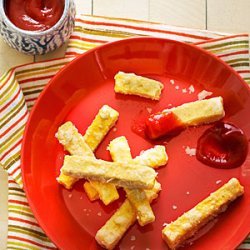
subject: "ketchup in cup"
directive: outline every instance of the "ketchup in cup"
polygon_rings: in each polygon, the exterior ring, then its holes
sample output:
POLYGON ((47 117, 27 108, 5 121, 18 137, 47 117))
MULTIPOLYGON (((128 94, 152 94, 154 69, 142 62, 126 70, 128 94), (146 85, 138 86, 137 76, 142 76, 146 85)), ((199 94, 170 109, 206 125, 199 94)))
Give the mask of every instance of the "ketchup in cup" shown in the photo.
POLYGON ((12 23, 19 28, 24 30, 33 31, 43 31, 48 29, 55 25, 59 20, 64 10, 64 0, 5 0, 5 10, 6 14, 12 23))
POLYGON ((228 123, 218 122, 212 127, 206 130, 200 138, 199 138, 197 147, 196 156, 198 160, 209 166, 217 168, 221 168, 226 169, 238 167, 244 162, 248 153, 248 141, 245 135, 242 130, 233 125, 228 123))

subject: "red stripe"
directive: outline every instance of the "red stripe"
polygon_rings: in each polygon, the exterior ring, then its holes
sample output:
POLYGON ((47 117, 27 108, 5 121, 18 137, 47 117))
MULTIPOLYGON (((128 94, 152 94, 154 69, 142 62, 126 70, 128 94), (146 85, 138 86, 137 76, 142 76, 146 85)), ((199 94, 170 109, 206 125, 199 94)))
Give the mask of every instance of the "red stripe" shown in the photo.
POLYGON ((1 112, 5 109, 17 98, 21 91, 20 87, 19 89, 15 96, 6 104, 5 105, 5 106, 0 109, 0 113, 1 112))
POLYGON ((137 27, 130 25, 121 24, 113 23, 102 22, 90 21, 78 19, 75 20, 82 23, 84 23, 94 25, 101 25, 115 27, 130 28, 136 30, 147 31, 161 33, 166 34, 170 34, 174 35, 181 36, 198 39, 206 40, 210 40, 211 38, 195 35, 185 33, 181 32, 177 32, 162 30, 149 28, 143 27, 137 27))
POLYGON ((19 166, 17 167, 10 173, 8 173, 12 176, 19 170, 22 168, 19 166))
POLYGON ((8 199, 8 202, 12 202, 13 203, 22 205, 27 206, 28 206, 30 205, 26 202, 15 200, 10 199, 9 201, 8 199))
POLYGON ((38 97, 34 97, 36 98, 32 98, 28 99, 27 97, 26 101, 28 102, 31 102, 36 101, 38 97))
POLYGON ((27 79, 27 78, 24 80, 20 80, 19 83, 21 84, 34 81, 43 80, 50 78, 54 76, 54 74, 52 75, 40 77, 36 77, 30 78, 27 79))
POLYGON ((3 160, 5 156, 9 153, 16 147, 20 144, 21 144, 22 140, 22 137, 20 140, 15 143, 12 147, 1 156, 0 160, 3 160))
POLYGON ((248 34, 240 34, 240 35, 224 36, 220 38, 210 39, 212 40, 207 41, 203 41, 195 43, 195 45, 207 44, 208 43, 219 41, 225 40, 238 37, 248 37, 248 34))
POLYGON ((250 73, 250 70, 239 70, 236 72, 241 73, 250 73))
POLYGON ((26 115, 28 114, 28 110, 26 110, 26 112, 22 115, 24 116, 22 116, 13 124, 9 127, 7 128, 9 129, 5 130, 1 135, 0 133, 0 137, 3 137, 5 135, 13 128, 22 120, 23 120, 26 115))
POLYGON ((250 52, 247 50, 243 50, 245 51, 238 51, 230 53, 220 55, 217 57, 224 57, 234 55, 244 54, 248 54, 250 52))
POLYGON ((42 247, 46 249, 58 249, 54 247, 45 246, 47 245, 40 244, 32 240, 21 237, 16 236, 12 236, 8 235, 8 239, 12 239, 25 242, 35 245, 39 247, 42 247))
POLYGON ((67 57, 68 55, 71 56, 76 56, 82 53, 70 52, 66 52, 67 57))
POLYGON ((9 178, 8 183, 11 184, 12 183, 17 184, 14 180, 10 180, 9 178))
POLYGON ((12 69, 9 74, 9 75, 5 81, 4 81, 0 87, 0 90, 6 85, 12 75, 14 71, 13 69, 12 69))
POLYGON ((96 42, 102 43, 106 43, 107 41, 92 39, 79 36, 73 36, 73 35, 69 38, 71 39, 75 39, 83 41, 91 42, 94 43, 92 42, 98 43, 96 42))
POLYGON ((8 218, 9 220, 21 222, 29 224, 35 226, 40 227, 37 223, 22 219, 15 217, 13 217, 9 216, 8 218))

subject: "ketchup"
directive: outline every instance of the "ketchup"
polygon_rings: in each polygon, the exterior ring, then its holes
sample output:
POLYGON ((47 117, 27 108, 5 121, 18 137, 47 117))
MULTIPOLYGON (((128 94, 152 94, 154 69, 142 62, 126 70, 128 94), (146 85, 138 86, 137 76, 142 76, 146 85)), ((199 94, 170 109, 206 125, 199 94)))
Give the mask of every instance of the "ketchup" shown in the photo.
POLYGON ((173 112, 169 111, 170 112, 164 112, 153 114, 147 119, 145 125, 146 125, 145 132, 146 136, 151 139, 156 139, 166 135, 171 135, 179 132, 185 128, 182 123, 178 118, 173 112))
POLYGON ((197 148, 196 156, 198 160, 209 166, 217 168, 234 168, 240 166, 245 160, 248 153, 248 141, 245 135, 242 130, 233 125, 228 123, 218 122, 212 127, 205 131, 203 135, 199 138, 197 148))
POLYGON ((43 31, 48 29, 55 25, 61 17, 64 10, 64 0, 5 0, 5 10, 6 14, 12 23, 19 28, 24 30, 35 31, 43 31))

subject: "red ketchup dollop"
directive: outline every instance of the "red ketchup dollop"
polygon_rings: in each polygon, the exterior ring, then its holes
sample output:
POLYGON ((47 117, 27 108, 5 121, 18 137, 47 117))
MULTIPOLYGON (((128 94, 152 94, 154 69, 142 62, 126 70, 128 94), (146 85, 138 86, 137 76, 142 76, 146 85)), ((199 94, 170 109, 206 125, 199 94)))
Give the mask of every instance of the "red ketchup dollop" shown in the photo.
POLYGON ((181 131, 185 128, 182 123, 174 113, 170 111, 165 111, 167 112, 162 112, 153 114, 146 120, 145 125, 145 135, 150 139, 155 139, 168 135, 173 135, 181 131))
POLYGON ((5 0, 5 12, 7 16, 13 24, 19 28, 24 30, 35 31, 43 31, 48 29, 55 25, 61 17, 64 10, 64 0, 5 0))
POLYGON ((217 168, 221 168, 226 169, 238 167, 244 162, 248 153, 248 141, 245 135, 242 130, 233 125, 228 123, 218 122, 212 127, 206 130, 203 134, 198 141, 196 156, 198 160, 209 166, 217 168))

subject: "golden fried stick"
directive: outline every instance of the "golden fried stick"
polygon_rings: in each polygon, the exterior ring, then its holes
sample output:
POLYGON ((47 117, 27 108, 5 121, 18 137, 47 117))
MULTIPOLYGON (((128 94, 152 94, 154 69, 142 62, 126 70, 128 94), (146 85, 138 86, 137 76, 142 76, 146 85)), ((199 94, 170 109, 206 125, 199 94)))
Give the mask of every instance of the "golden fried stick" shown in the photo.
POLYGON ((231 202, 244 193, 244 189, 236 178, 233 178, 217 190, 209 195, 209 196, 199 203, 193 208, 181 216, 176 220, 165 226, 165 227, 162 231, 162 236, 165 241, 170 249, 174 249, 185 242, 189 238, 192 236, 204 225, 226 209, 230 202, 231 202))
POLYGON ((110 162, 102 160, 89 158, 80 156, 65 156, 64 163, 61 169, 62 173, 77 178, 85 178, 105 183, 112 183, 118 186, 130 188, 138 188, 151 189, 154 185, 155 179, 157 174, 152 168, 145 166, 132 163, 124 163, 110 162))
MULTIPOLYGON (((73 155, 78 155, 90 157, 95 157, 93 152, 88 145, 87 145, 82 136, 78 131, 76 127, 70 122, 69 121, 60 126, 55 136, 68 152, 73 155)), ((58 182, 68 189, 71 189, 73 185, 78 179, 73 177, 67 176, 62 173, 61 172, 59 176, 57 179, 58 182)))
MULTIPOLYGON (((149 202, 143 189, 131 189, 125 188, 125 190, 127 197, 135 208, 137 212, 138 221, 141 226, 143 226, 154 221, 155 217, 149 202)), ((110 142, 109 146, 109 150, 112 158, 115 162, 134 162, 131 155, 130 148, 126 139, 123 135, 120 137, 116 138, 110 142)))
POLYGON ((157 168, 161 166, 166 165, 168 161, 168 156, 165 149, 165 146, 157 145, 155 147, 148 149, 144 151, 138 156, 133 159, 133 162, 143 165, 146 165, 153 168, 157 168))
POLYGON ((115 76, 115 87, 114 89, 116 93, 119 93, 132 95, 136 95, 154 100, 159 100, 160 98, 161 92, 164 87, 164 86, 161 82, 134 74, 135 73, 130 73, 118 72, 115 76))
POLYGON ((84 136, 84 140, 91 149, 93 152, 97 148, 100 143, 109 131, 115 124, 118 119, 119 115, 119 113, 115 110, 107 105, 104 105, 99 111, 95 118, 91 124, 87 129, 84 136))
MULTIPOLYGON (((124 235, 128 228, 134 224, 136 220, 136 216, 137 214, 135 209, 128 199, 126 199, 123 203, 101 229, 99 229, 95 237, 96 241, 103 247, 107 249, 113 249, 124 235)), ((154 187, 150 190, 145 190, 146 195, 149 202, 151 202, 158 197, 158 194, 161 189, 160 183, 156 182, 155 183, 154 187)))
POLYGON ((99 195, 96 189, 92 186, 90 182, 86 181, 83 186, 85 191, 87 195, 91 202, 92 201, 99 199, 99 195))
MULTIPOLYGON (((95 158, 93 151, 90 148, 83 138, 83 137, 78 131, 76 127, 70 122, 66 122, 66 123, 60 126, 56 135, 59 141, 70 154, 73 155, 87 156, 88 157, 95 158)), ((109 184, 94 182, 91 186, 91 191, 89 185, 85 184, 85 190, 91 201, 94 198, 90 196, 93 194, 93 189, 96 188, 99 194, 96 198, 100 198, 106 206, 107 205, 119 198, 119 195, 116 188, 114 184, 109 184)), ((72 188, 73 184, 79 179, 74 177, 65 175, 61 172, 57 180, 61 184, 65 186, 68 189, 72 188)))

